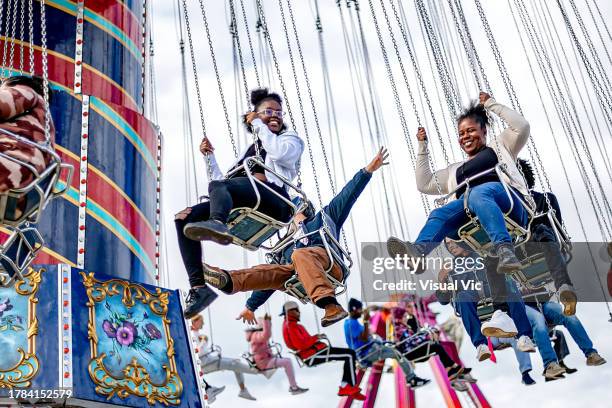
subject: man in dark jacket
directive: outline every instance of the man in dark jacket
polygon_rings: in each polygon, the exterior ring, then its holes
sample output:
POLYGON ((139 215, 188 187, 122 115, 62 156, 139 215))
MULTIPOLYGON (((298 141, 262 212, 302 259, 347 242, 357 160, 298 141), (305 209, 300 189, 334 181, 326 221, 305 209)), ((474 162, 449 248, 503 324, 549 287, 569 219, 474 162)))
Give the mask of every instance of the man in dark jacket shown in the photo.
POLYGON ((241 313, 240 317, 247 321, 254 321, 253 312, 260 306, 265 303, 275 290, 283 290, 286 281, 296 273, 311 301, 326 312, 320 322, 324 328, 343 319, 348 315, 335 298, 334 288, 325 271, 332 261, 333 265, 329 273, 335 280, 344 281, 345 273, 339 264, 330 259, 319 234, 310 234, 326 226, 333 237, 338 240, 341 229, 349 214, 352 207, 370 180, 373 172, 387 164, 388 152, 382 147, 372 161, 364 168, 358 171, 351 181, 320 211, 307 210, 296 215, 294 219, 295 226, 306 236, 286 248, 279 256, 279 264, 264 264, 241 270, 229 271, 204 264, 205 281, 228 295, 238 292, 255 291, 247 303, 247 309, 241 313))
POLYGON ((295 351, 298 356, 306 365, 311 367, 332 361, 342 361, 344 364, 342 381, 338 392, 338 396, 349 396, 357 400, 365 400, 365 396, 361 392, 360 388, 356 384, 355 373, 356 375, 356 363, 357 359, 354 351, 347 348, 331 347, 328 342, 321 341, 326 338, 324 334, 310 335, 303 325, 299 324, 300 318, 300 311, 297 303, 293 301, 287 301, 283 306, 282 316, 286 317, 283 324, 283 336, 286 346, 295 351))

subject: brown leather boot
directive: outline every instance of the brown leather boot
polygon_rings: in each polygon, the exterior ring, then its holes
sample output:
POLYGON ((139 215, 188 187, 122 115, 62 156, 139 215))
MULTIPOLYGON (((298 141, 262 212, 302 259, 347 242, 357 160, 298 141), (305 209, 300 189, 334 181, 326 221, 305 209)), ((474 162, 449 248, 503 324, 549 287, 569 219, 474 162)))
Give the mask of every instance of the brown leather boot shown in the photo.
POLYGON ((340 305, 336 304, 330 304, 325 307, 325 314, 321 320, 322 327, 326 327, 344 319, 348 314, 340 305))

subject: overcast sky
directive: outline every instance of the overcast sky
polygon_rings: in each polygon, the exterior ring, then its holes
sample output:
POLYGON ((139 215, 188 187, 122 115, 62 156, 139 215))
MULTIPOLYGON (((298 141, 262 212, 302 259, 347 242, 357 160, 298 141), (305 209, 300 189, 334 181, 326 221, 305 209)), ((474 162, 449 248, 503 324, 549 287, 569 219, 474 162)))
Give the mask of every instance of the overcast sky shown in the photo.
MULTIPOLYGON (((321 0, 319 4, 339 131, 329 133, 318 43, 311 0, 291 1, 326 150, 339 187, 375 155, 377 135, 369 136, 363 110, 356 111, 340 16, 334 0, 321 0)), ((377 118, 386 130, 392 165, 383 170, 388 189, 382 189, 382 173, 377 173, 352 212, 353 229, 347 222, 346 231, 354 258, 358 257, 353 243, 382 240, 392 233, 414 238, 425 221, 425 213, 415 187, 410 158, 394 102, 368 2, 361 1, 361 12, 374 75, 374 88, 380 100, 382 114, 377 118), (407 225, 400 226, 391 192, 396 189, 407 225), (390 197, 389 213, 384 198, 390 197)), ((601 240, 594 213, 552 102, 540 78, 539 82, 553 128, 551 132, 520 44, 507 2, 484 2, 485 10, 524 112, 532 127, 532 134, 555 193, 559 196, 569 232, 578 242, 585 239, 578 220, 583 221, 589 242, 601 240), (565 178, 554 146, 553 133, 557 138, 561 154, 569 175, 570 183, 565 178), (580 214, 576 211, 569 194, 568 183, 573 188, 580 214)), ((163 212, 170 280, 169 287, 187 289, 187 278, 176 244, 173 214, 196 200, 192 188, 188 188, 181 88, 181 67, 174 1, 153 2, 153 27, 159 124, 164 135, 163 212)), ((465 339, 460 354, 465 364, 472 367, 483 392, 493 406, 526 405, 553 407, 564 406, 570 401, 576 406, 604 407, 610 394, 609 382, 600 379, 612 377, 612 363, 602 367, 587 367, 576 345, 570 340, 571 356, 565 361, 580 371, 565 380, 544 384, 541 360, 537 354, 531 355, 537 387, 522 386, 512 351, 499 352, 497 364, 476 361, 474 348, 465 339)), ((226 391, 217 398, 216 407, 237 403, 255 407, 283 407, 290 403, 297 407, 335 406, 341 366, 333 363, 315 368, 296 369, 298 384, 312 390, 300 396, 289 396, 285 375, 278 371, 270 381, 260 376, 247 376, 247 385, 258 402, 251 403, 237 398, 238 389, 231 373, 215 373, 206 378, 213 385, 227 385, 226 391)), ((199 8, 196 1, 188 1, 206 126, 222 169, 227 169, 234 159, 199 8)), ((232 128, 241 145, 247 143, 243 131, 236 124, 236 113, 245 110, 245 93, 236 94, 226 2, 204 0, 232 128)), ((238 294, 230 297, 222 295, 210 308, 214 342, 221 345, 226 357, 239 357, 247 348, 242 324, 234 319, 243 308, 246 295, 238 294)), ((439 85, 437 73, 430 68, 413 0, 404 1, 404 8, 425 82, 450 160, 461 158, 454 130, 448 127, 449 118, 442 113, 436 90, 439 85)), ((305 137, 277 0, 263 0, 268 23, 299 134, 305 137)), ((473 2, 464 0, 467 19, 488 77, 500 103, 510 104, 473 2)), ((597 348, 605 358, 612 359, 611 328, 604 304, 579 304, 578 312, 597 348)), ((331 190, 300 63, 295 54, 299 81, 319 182, 325 202, 332 198, 331 190)), ((262 262, 263 254, 204 244, 205 259, 209 263, 231 269, 262 262)), ((422 101, 423 94, 411 68, 411 63, 396 26, 393 22, 403 61, 420 114, 429 130, 437 166, 445 165, 439 143, 435 138, 431 117, 422 101)), ((417 124, 380 9, 380 2, 373 0, 408 123, 409 139, 413 143, 417 124)), ((602 157, 594 143, 600 139, 609 145, 610 131, 604 127, 597 139, 590 128, 579 100, 575 100, 604 190, 609 193, 612 181, 603 163, 610 160, 609 156, 602 157)), ((568 81, 572 72, 581 79, 556 2, 547 2, 570 61, 561 56, 568 81)), ((456 74, 462 106, 478 96, 467 63, 452 65, 456 74)), ((192 125, 196 149, 202 134, 188 48, 186 58, 190 89, 192 125)), ((602 58, 603 67, 609 71, 612 62, 606 57, 585 4, 594 0, 575 0, 602 58)), ((422 406, 444 406, 437 384, 433 383, 417 391, 417 403, 422 406)), ((274 339, 281 342, 281 319, 277 317, 285 297, 281 293, 274 295, 267 308, 273 312, 274 339)), ((376 407, 392 406, 394 399, 392 376, 384 375, 376 407)), ((305 150, 302 167, 305 190, 313 201, 317 203, 311 163, 305 150)), ((256 84, 243 22, 238 27, 250 88, 256 84)), ((254 0, 244 0, 256 54, 259 50, 254 27, 254 0)), ((334 345, 345 346, 342 323, 325 330, 334 345)), ((207 190, 203 158, 198 155, 196 162, 200 195, 207 190)), ((313 308, 302 305, 303 322, 312 333, 316 331, 313 308)), ((359 271, 355 267, 349 281, 349 296, 360 297, 359 271)), ((612 14, 612 3, 597 1, 606 21, 612 14)), ((428 364, 418 364, 417 373, 423 377, 434 378, 428 364)), ((446 47, 450 50, 462 50, 455 30, 446 47)), ((438 307, 441 321, 452 312, 449 308, 438 307)), ((448 3, 440 1, 436 5, 448 13, 448 3)), ((280 91, 275 73, 271 88, 280 91)), ((260 75, 266 84, 265 69, 258 65, 260 75)), ((588 82, 588 95, 595 95, 588 82)), ((207 331, 211 323, 205 313, 207 331)))

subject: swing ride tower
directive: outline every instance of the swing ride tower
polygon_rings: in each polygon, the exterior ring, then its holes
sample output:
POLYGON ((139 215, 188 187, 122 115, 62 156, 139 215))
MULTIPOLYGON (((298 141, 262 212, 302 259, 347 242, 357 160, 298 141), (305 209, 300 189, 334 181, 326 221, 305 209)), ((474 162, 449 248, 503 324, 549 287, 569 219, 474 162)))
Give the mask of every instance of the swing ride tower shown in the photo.
MULTIPOLYGON (((92 0, 5 0, 0 3, 0 47, 3 77, 34 74, 48 78, 53 93, 50 108, 56 131, 54 148, 63 162, 74 167, 74 176, 65 194, 47 205, 38 227, 46 243, 33 265, 14 286, 0 288, 0 297, 12 306, 3 313, 3 319, 13 322, 2 334, 3 354, 0 358, 0 399, 13 404, 17 398, 50 398, 59 406, 151 406, 160 404, 184 407, 204 406, 204 397, 187 328, 183 319, 180 292, 159 288, 159 275, 161 135, 156 125, 146 117, 147 1, 92 0), (59 391, 52 394, 33 393, 31 389, 59 391)), ((60 177, 58 188, 67 186, 66 177, 60 177)))

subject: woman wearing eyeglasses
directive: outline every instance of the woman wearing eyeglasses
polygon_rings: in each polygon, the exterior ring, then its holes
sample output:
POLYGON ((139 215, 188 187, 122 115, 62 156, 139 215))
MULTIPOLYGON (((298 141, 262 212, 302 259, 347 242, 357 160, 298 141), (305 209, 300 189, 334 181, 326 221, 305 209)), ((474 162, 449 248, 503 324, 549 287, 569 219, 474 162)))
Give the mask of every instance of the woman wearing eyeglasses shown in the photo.
MULTIPOLYGON (((209 185, 209 201, 186 208, 175 216, 175 221, 182 258, 188 274, 191 288, 184 313, 186 318, 191 318, 204 309, 215 299, 216 295, 205 283, 202 265, 202 250, 199 241, 209 240, 226 246, 233 241, 226 224, 232 208, 251 207, 256 206, 256 194, 244 171, 235 172, 230 178, 224 177, 217 163, 214 153, 214 148, 208 139, 204 138, 200 146, 200 151, 209 157, 212 175, 209 185)), ((252 90, 251 95, 252 111, 244 115, 243 119, 248 131, 253 134, 256 142, 250 145, 230 169, 228 174, 243 164, 248 157, 259 156, 266 166, 274 171, 274 174, 257 165, 252 170, 254 176, 275 191, 279 195, 256 183, 261 199, 258 211, 282 221, 288 221, 291 215, 290 207, 278 195, 289 198, 286 188, 279 175, 291 181, 297 177, 300 158, 304 149, 304 144, 295 131, 287 129, 283 121, 282 99, 279 95, 264 88, 252 90)))

